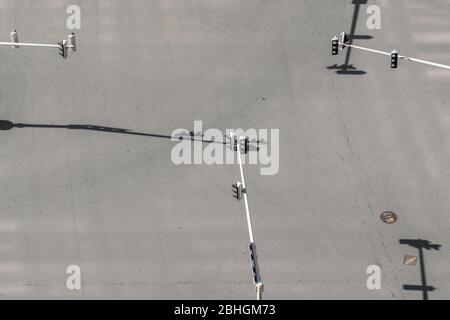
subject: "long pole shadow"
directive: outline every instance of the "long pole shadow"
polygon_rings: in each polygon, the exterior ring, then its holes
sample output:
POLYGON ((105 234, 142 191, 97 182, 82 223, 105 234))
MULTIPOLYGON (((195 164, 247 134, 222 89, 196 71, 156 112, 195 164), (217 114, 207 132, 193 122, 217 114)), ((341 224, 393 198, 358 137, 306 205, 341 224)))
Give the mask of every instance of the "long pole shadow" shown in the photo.
MULTIPOLYGON (((349 35, 349 44, 353 44, 353 39, 371 39, 373 36, 365 35, 355 35, 357 25, 361 6, 367 4, 367 0, 352 0, 352 4, 354 5, 354 9, 350 31, 349 35)), ((353 48, 347 47, 346 55, 344 64, 339 66, 335 64, 326 68, 333 70, 337 70, 336 73, 343 75, 362 75, 367 73, 361 70, 357 70, 350 62, 351 54, 353 48)))
POLYGON ((199 139, 195 132, 186 132, 186 134, 174 136, 170 135, 166 135, 149 133, 138 132, 127 129, 93 125, 72 124, 66 125, 42 124, 36 124, 16 123, 6 120, 0 120, 0 130, 10 130, 14 128, 55 128, 59 129, 80 130, 84 130, 122 134, 159 138, 175 140, 177 139, 180 140, 188 139, 188 140, 206 143, 213 143, 226 144, 226 141, 205 140, 202 135, 199 139))
MULTIPOLYGON (((127 129, 93 125, 71 124, 67 125, 47 124, 38 124, 16 123, 6 120, 0 120, 0 130, 10 130, 14 128, 38 128, 80 130, 87 130, 91 131, 102 132, 140 136, 175 140, 189 140, 195 142, 210 143, 214 143, 226 145, 228 141, 210 140, 204 139, 203 134, 201 133, 196 133, 192 131, 187 131, 183 134, 177 135, 176 136, 159 134, 138 132, 127 129)), ((249 151, 259 151, 262 144, 267 144, 267 142, 262 139, 254 139, 250 140, 250 147, 249 151)))
POLYGON ((422 291, 422 296, 423 300, 429 300, 428 292, 434 291, 436 288, 427 284, 426 272, 425 265, 424 254, 423 250, 434 250, 439 251, 441 246, 440 244, 432 244, 429 240, 415 239, 400 239, 398 243, 408 245, 415 248, 419 251, 419 259, 421 278, 421 285, 403 285, 403 289, 406 290, 418 291, 422 291))

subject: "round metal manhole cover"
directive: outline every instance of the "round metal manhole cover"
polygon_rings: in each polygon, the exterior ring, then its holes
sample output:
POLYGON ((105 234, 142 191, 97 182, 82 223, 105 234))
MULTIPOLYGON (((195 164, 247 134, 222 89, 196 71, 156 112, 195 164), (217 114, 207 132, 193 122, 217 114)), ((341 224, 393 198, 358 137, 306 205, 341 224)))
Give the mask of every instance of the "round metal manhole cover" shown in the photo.
POLYGON ((391 224, 395 223, 397 220, 398 219, 396 214, 395 213, 390 211, 385 211, 387 212, 383 212, 380 216, 380 218, 384 223, 391 224))

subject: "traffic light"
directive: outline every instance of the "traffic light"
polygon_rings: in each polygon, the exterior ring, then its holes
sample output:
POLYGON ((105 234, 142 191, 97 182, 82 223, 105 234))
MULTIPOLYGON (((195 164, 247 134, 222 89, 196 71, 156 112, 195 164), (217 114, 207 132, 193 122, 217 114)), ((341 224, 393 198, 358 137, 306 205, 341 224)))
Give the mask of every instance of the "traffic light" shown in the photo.
POLYGON ((234 132, 230 132, 228 136, 227 137, 229 140, 229 145, 231 150, 236 151, 237 151, 237 137, 234 132))
MULTIPOLYGON (((10 33, 11 42, 13 43, 18 43, 19 41, 18 34, 16 30, 15 30, 11 32, 10 33)), ((16 45, 11 46, 15 49, 17 49, 20 47, 16 45)))
POLYGON ((59 42, 58 41, 59 49, 59 53, 65 60, 67 57, 67 52, 68 54, 67 47, 67 40, 63 40, 59 42))
POLYGON ((343 31, 340 35, 340 40, 339 38, 341 45, 341 50, 343 50, 346 46, 344 45, 350 42, 348 35, 344 32, 343 31))
POLYGON ((68 35, 68 39, 67 41, 68 47, 70 50, 70 52, 75 52, 77 51, 76 42, 76 38, 74 33, 72 31, 72 34, 68 35))
POLYGON ((237 151, 238 149, 238 138, 235 134, 232 138, 232 147, 234 151, 237 151))
POLYGON ((398 51, 397 51, 394 49, 391 53, 391 68, 397 68, 398 66, 398 51))
POLYGON ((249 145, 250 145, 249 141, 249 137, 245 137, 241 142, 241 153, 246 154, 249 152, 249 145))
POLYGON ((236 184, 232 184, 232 193, 233 197, 237 199, 237 200, 241 200, 242 199, 244 190, 243 189, 243 185, 239 182, 234 183, 236 184))
POLYGON ((333 37, 331 41, 332 45, 332 55, 338 55, 339 45, 339 40, 336 36, 334 37, 333 37))

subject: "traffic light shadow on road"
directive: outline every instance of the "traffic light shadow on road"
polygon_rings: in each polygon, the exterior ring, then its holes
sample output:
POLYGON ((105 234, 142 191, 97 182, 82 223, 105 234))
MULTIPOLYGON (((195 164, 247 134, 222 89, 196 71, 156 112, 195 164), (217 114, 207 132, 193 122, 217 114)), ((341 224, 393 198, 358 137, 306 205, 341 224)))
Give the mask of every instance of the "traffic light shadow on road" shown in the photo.
POLYGON ((357 70, 352 64, 348 65, 349 64, 345 64, 339 65, 335 64, 331 66, 327 66, 327 69, 332 70, 337 70, 336 73, 336 74, 343 75, 362 75, 366 74, 366 72, 361 70, 357 70))
POLYGON ((436 288, 427 284, 426 271, 424 257, 424 250, 434 250, 439 251, 442 245, 438 244, 434 244, 427 240, 419 239, 400 239, 399 242, 401 244, 408 245, 415 248, 419 251, 419 260, 421 279, 421 285, 403 285, 403 290, 418 291, 422 291, 422 300, 428 300, 428 292, 436 290, 436 288))
MULTIPOLYGON (((336 70, 336 73, 340 75, 363 75, 367 73, 363 70, 359 70, 350 63, 352 49, 348 47, 344 50, 346 50, 345 62, 340 65, 336 64, 326 67, 327 69, 332 70, 336 70)), ((364 40, 369 40, 373 38, 372 36, 368 35, 355 35, 356 27, 358 22, 359 14, 362 5, 367 4, 367 0, 352 0, 352 4, 354 5, 354 9, 350 31, 349 35, 349 44, 353 44, 353 39, 364 40)))

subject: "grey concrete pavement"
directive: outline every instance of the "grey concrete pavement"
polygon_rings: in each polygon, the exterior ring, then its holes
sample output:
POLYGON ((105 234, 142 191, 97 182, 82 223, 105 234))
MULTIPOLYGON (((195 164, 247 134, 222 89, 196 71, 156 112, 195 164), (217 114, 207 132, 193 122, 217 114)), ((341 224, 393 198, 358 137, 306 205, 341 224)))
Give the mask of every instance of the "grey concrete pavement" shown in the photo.
MULTIPOLYGON (((348 62, 365 74, 344 75, 326 67, 344 64, 345 54, 330 56, 330 38, 342 31, 350 32, 355 6, 351 0, 251 1, 137 1, 34 1, 0 0, 0 25, 5 41, 10 30, 17 29, 21 40, 54 43, 66 37, 66 7, 74 3, 82 8, 82 29, 77 31, 78 52, 65 61, 53 50, 0 48, 0 120, 31 125, 98 125, 158 135, 170 135, 177 128, 192 129, 195 120, 203 120, 203 128, 280 128, 280 171, 274 176, 260 176, 258 166, 246 165, 246 179, 266 299, 421 299, 421 292, 403 290, 403 285, 420 284, 420 268, 402 265, 403 254, 417 255, 417 249, 400 244, 399 239, 423 239, 442 245, 439 251, 424 251, 428 285, 435 287, 429 299, 450 299, 450 242, 449 238, 450 142, 450 72, 400 61, 398 70, 391 70, 387 58, 353 50, 348 62), (366 267, 376 264, 382 268, 382 289, 368 291, 366 267), (379 221, 381 211, 396 211, 400 220, 391 226, 379 221)), ((240 176, 236 165, 174 165, 169 157, 175 143, 168 139, 89 130, 23 126, 0 132, 0 298, 90 298, 255 299, 247 251, 248 238, 243 204, 231 198, 231 184, 240 176), (67 265, 78 264, 82 271, 82 290, 69 291, 65 286, 67 265)), ((450 64, 450 1, 382 0, 361 4, 354 33, 374 37, 368 40, 353 40, 357 44, 384 50, 396 49, 403 54, 450 64), (371 4, 381 5, 382 30, 368 30, 366 7, 371 4)))

